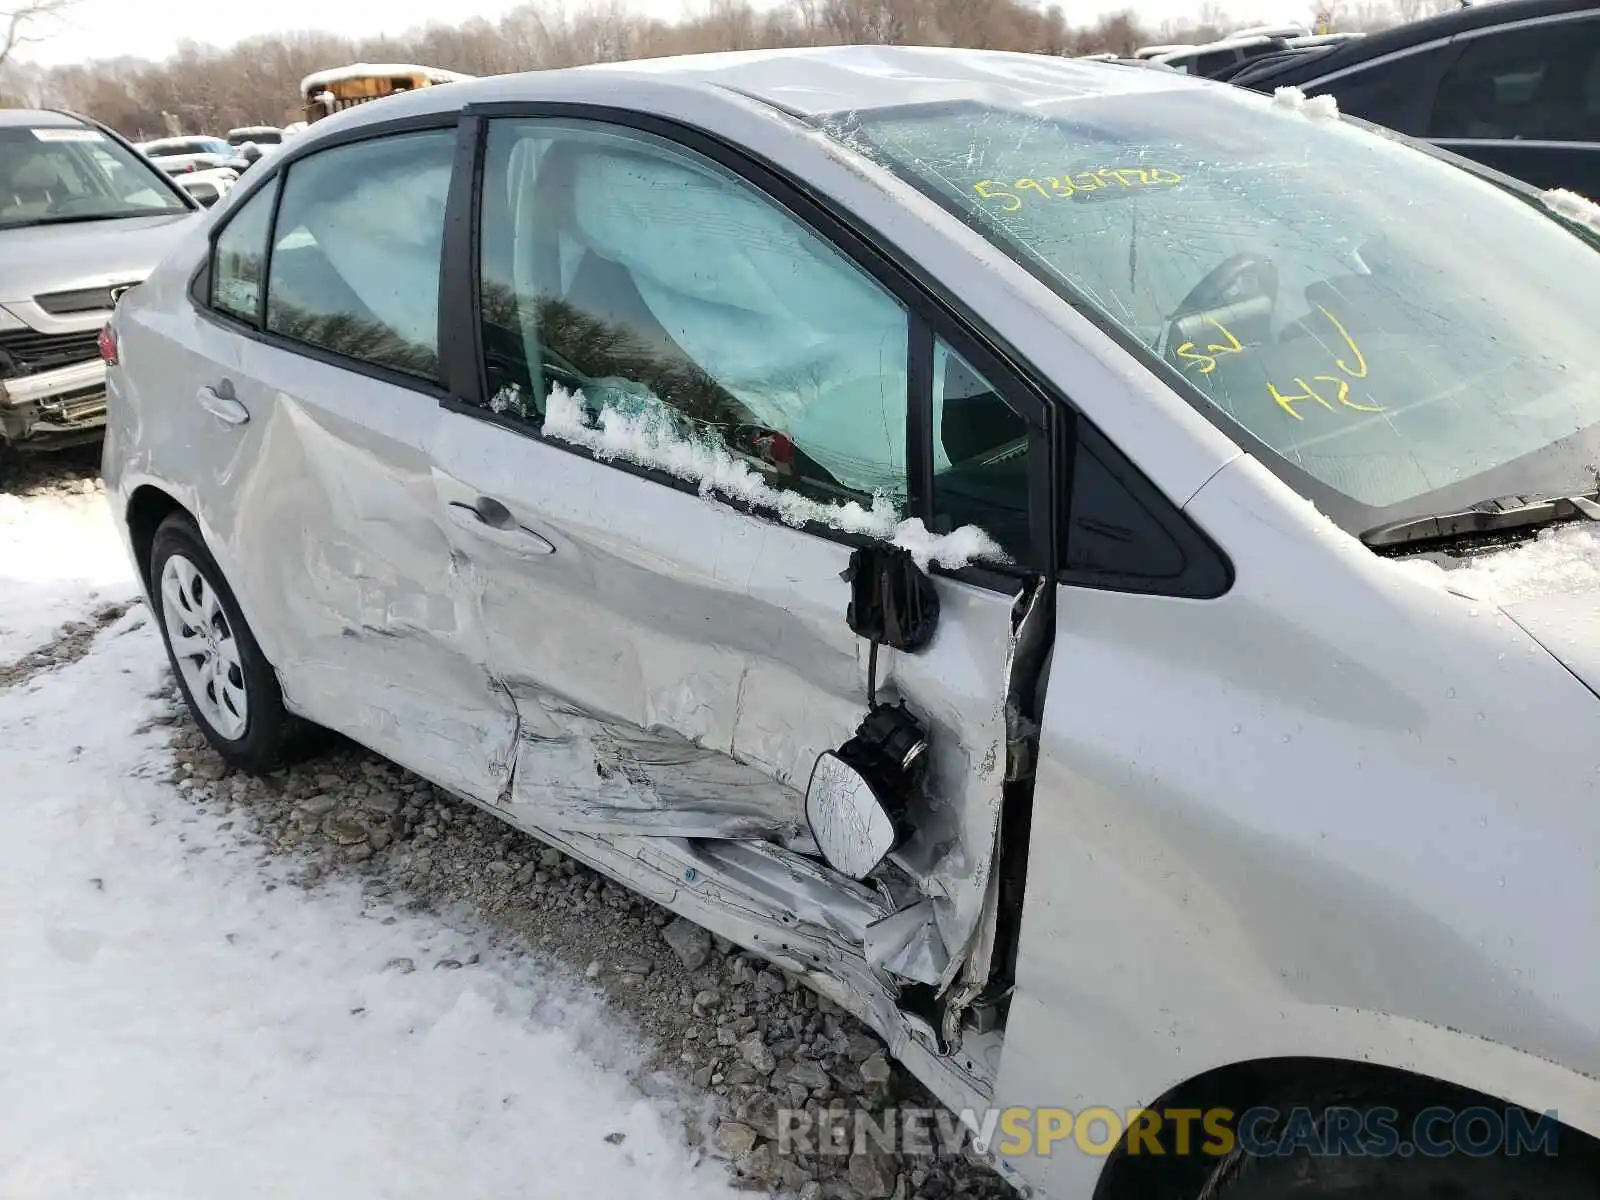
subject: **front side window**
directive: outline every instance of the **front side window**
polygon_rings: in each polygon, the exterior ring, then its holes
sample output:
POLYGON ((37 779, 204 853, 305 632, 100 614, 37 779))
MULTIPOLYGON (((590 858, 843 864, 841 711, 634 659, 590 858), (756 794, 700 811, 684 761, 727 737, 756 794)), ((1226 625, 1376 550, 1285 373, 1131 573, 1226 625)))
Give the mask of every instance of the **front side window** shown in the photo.
POLYGON ((80 126, 0 127, 0 229, 7 228, 147 216, 191 211, 152 167, 97 129, 80 126))
POLYGON ((1184 89, 1039 103, 1027 109, 971 103, 854 112, 821 122, 839 140, 906 177, 1064 295, 1166 362, 1189 396, 1352 531, 1462 503, 1516 493, 1594 491, 1600 462, 1600 361, 1592 352, 1592 318, 1600 298, 1600 257, 1592 240, 1532 198, 1388 137, 1235 89, 1184 89))
POLYGON ((210 274, 212 308, 253 325, 259 320, 268 235, 276 186, 266 186, 255 192, 229 220, 216 238, 210 274))
POLYGON ((933 461, 932 509, 934 529, 945 533, 969 524, 983 528, 1014 557, 1024 557, 1029 540, 1029 466, 1030 432, 1027 424, 1004 399, 1000 389, 939 338, 934 347, 932 427, 933 461))
POLYGON ((1434 138, 1600 141, 1600 19, 1553 22, 1472 38, 1440 83, 1429 134, 1434 138))
POLYGON ((715 164, 647 135, 579 122, 505 120, 491 123, 485 172, 481 251, 483 330, 491 410, 541 426, 546 434, 690 478, 756 504, 774 504, 796 521, 831 519, 849 505, 861 532, 903 516, 907 503, 908 315, 890 294, 776 203, 715 164))
POLYGON ((454 130, 387 136, 321 151, 293 163, 287 171, 270 255, 266 318, 267 330, 350 358, 429 380, 439 379, 438 308, 441 245, 454 146, 454 130))

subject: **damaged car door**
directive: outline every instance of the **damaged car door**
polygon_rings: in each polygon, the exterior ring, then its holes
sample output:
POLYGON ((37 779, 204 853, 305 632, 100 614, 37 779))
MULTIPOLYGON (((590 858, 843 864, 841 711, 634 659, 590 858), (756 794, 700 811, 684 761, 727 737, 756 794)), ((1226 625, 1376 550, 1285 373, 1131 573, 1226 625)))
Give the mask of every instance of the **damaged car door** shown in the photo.
MULTIPOLYGON (((456 377, 433 451, 439 508, 456 547, 457 585, 482 622, 490 672, 510 691, 520 723, 512 781, 500 807, 518 825, 567 837, 604 837, 648 855, 671 839, 701 864, 684 876, 777 923, 797 922, 905 980, 947 986, 965 964, 981 982, 1003 782, 1008 768, 1006 696, 1014 628, 1038 539, 1028 499, 1044 460, 1043 411, 1026 421, 983 368, 924 323, 912 298, 861 267, 864 250, 790 195, 784 203, 727 164, 647 132, 581 120, 504 117, 484 122, 479 251, 481 359, 456 377), (865 837, 866 860, 828 861, 806 819, 806 790, 821 757, 849 746, 892 764, 877 780, 890 835, 865 837), (860 547, 896 543, 935 599, 936 625, 914 650, 872 644, 847 621, 860 547), (949 568, 930 584, 917 564, 949 568)), ((824 760, 823 805, 846 797, 837 753, 824 760)))
POLYGON ((236 210, 217 241, 225 253, 238 235, 251 244, 252 279, 231 279, 228 253, 219 254, 209 312, 236 334, 237 366, 208 363, 192 381, 202 407, 218 420, 199 422, 212 439, 234 438, 239 452, 202 460, 227 462, 222 498, 205 505, 229 554, 236 586, 259 607, 285 694, 294 709, 465 795, 482 800, 498 795, 507 774, 514 721, 509 704, 496 696, 466 638, 473 626, 456 612, 450 586, 451 548, 438 519, 428 453, 439 415, 438 286, 445 206, 453 166, 455 130, 447 126, 368 137, 297 158, 236 210))

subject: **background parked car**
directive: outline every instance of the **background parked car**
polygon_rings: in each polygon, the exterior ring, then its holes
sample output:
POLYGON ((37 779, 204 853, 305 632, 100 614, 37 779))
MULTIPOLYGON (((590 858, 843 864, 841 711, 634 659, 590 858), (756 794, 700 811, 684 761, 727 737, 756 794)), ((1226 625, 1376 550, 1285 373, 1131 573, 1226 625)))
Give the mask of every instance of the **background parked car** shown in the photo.
POLYGON ((195 216, 198 208, 186 193, 111 130, 79 117, 55 111, 0 110, 0 445, 46 450, 97 438, 105 419, 105 369, 98 349, 98 334, 120 295, 142 281, 195 216))
POLYGON ((239 172, 226 168, 209 169, 198 169, 178 173, 173 176, 175 182, 192 197, 207 208, 214 205, 238 182, 239 172))
POLYGON ((241 147, 252 143, 258 146, 276 145, 282 143, 286 137, 284 129, 274 126, 249 126, 230 129, 224 137, 230 146, 241 147))
POLYGON ((160 139, 138 143, 137 148, 168 174, 174 176, 192 171, 227 169, 241 175, 250 166, 250 161, 239 154, 238 148, 221 138, 206 136, 193 136, 160 139))
POLYGON ((1265 92, 1293 84, 1310 95, 1332 94, 1343 112, 1414 135, 1544 188, 1569 188, 1592 196, 1600 193, 1600 8, 1580 0, 1502 0, 1418 21, 1348 43, 1277 55, 1233 74, 1234 84, 1265 92))
POLYGON ((1285 38, 1267 35, 1253 34, 1185 48, 1156 56, 1152 60, 1184 73, 1208 77, 1263 56, 1275 54, 1289 48, 1285 38))

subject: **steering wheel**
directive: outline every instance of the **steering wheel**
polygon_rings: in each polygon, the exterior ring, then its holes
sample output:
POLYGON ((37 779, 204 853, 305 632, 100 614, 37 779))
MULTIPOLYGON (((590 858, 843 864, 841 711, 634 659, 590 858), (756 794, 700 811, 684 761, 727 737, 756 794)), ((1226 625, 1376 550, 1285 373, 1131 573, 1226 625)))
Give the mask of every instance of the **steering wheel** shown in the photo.
POLYGON ((1269 308, 1275 305, 1278 288, 1278 271, 1271 261, 1261 256, 1245 253, 1229 258, 1214 268, 1192 288, 1170 316, 1168 321, 1175 321, 1190 315, 1213 312, 1251 301, 1267 301, 1269 308))
POLYGON ((1239 254, 1220 263, 1195 285, 1165 320, 1164 352, 1170 354, 1173 348, 1209 335, 1214 338, 1217 333, 1208 327, 1218 323, 1247 345, 1270 338, 1278 290, 1278 271, 1272 262, 1258 255, 1239 254))

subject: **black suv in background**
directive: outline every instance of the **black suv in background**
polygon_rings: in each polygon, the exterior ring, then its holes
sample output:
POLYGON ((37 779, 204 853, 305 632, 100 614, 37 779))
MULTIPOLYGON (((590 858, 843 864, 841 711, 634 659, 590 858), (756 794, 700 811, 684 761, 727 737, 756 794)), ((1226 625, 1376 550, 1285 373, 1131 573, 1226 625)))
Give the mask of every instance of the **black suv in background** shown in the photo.
POLYGON ((1336 46, 1295 51, 1263 58, 1230 75, 1233 84, 1269 93, 1290 84, 1311 95, 1332 94, 1343 112, 1417 136, 1542 188, 1565 188, 1600 198, 1600 6, 1568 0, 1498 0, 1414 22, 1336 46))

